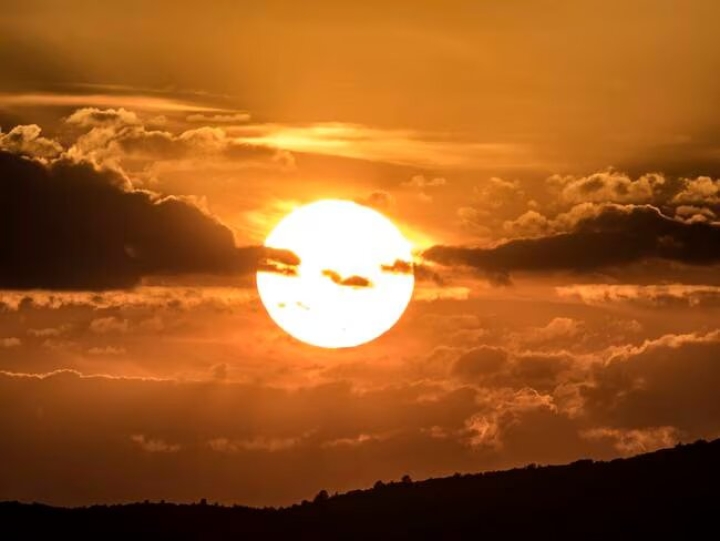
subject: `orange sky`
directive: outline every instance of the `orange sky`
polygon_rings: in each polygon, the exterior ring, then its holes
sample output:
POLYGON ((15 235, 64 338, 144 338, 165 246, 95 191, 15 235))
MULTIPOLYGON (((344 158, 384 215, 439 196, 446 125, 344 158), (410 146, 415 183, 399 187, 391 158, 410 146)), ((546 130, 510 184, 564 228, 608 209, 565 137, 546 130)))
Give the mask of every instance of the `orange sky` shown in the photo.
POLYGON ((410 474, 414 479, 517 465, 624 455, 720 434, 718 405, 720 316, 720 133, 717 121, 720 57, 714 31, 720 8, 715 1, 301 2, 55 2, 30 0, 5 6, 0 17, 0 187, 0 433, 0 498, 67 504, 155 499, 212 500, 258 505, 287 504, 324 490, 347 490, 410 474), (405 315, 391 331, 369 344, 345 350, 324 350, 294 341, 269 319, 253 287, 258 248, 274 225, 293 208, 322 198, 345 198, 375 207, 393 220, 414 245, 418 265, 416 291, 405 315))

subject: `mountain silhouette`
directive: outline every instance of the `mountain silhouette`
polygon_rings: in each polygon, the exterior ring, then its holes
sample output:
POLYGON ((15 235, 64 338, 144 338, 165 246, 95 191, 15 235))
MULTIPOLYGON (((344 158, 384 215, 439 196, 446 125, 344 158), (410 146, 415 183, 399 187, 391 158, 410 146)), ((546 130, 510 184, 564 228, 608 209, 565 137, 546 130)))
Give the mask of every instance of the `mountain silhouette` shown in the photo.
POLYGON ((275 539, 509 539, 638 540, 656 537, 694 538, 716 530, 717 513, 720 508, 720 439, 710 442, 700 441, 625 459, 597 462, 587 459, 560 466, 528 466, 507 471, 470 474, 413 482, 407 477, 392 483, 377 482, 374 488, 332 496, 323 490, 311 501, 280 509, 214 505, 203 500, 194 504, 148 503, 70 508, 13 502, 0 503, 0 539, 121 539, 176 540, 275 539))

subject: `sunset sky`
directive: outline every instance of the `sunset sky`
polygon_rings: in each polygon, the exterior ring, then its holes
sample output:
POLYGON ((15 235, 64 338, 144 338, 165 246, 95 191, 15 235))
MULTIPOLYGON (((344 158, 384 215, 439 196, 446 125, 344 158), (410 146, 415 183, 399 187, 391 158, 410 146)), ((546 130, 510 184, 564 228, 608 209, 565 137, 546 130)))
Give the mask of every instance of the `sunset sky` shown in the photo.
POLYGON ((629 455, 720 434, 720 48, 717 36, 720 4, 714 0, 299 1, 9 1, 0 17, 0 498, 71 505, 152 499, 279 505, 410 475, 416 479, 524 465, 629 455), (325 350, 291 338, 268 315, 258 295, 255 275, 266 237, 284 216, 303 204, 327 198, 352 200, 379 210, 411 241, 415 266, 414 295, 400 321, 382 337, 358 347, 325 350))

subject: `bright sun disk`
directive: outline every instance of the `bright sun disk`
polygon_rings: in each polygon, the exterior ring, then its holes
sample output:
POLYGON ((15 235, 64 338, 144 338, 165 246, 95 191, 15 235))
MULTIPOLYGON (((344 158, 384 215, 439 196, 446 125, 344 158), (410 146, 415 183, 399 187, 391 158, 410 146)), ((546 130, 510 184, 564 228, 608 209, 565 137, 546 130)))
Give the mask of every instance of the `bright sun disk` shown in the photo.
POLYGON ((336 200, 323 200, 298 208, 283 219, 268 236, 265 243, 267 247, 290 250, 300 258, 300 265, 292 266, 271 262, 257 273, 257 285, 263 303, 273 320, 290 335, 306 343, 327 348, 353 347, 373 340, 391 328, 399 319, 408 305, 414 286, 411 246, 392 222, 377 211, 350 201, 336 200))

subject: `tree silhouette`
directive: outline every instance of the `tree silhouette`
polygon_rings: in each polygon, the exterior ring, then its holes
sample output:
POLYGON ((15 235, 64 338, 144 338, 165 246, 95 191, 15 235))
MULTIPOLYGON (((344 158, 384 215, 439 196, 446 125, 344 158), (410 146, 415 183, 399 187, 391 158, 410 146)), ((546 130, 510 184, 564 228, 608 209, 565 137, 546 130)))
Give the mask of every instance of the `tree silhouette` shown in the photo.
POLYGON ((319 491, 315 497, 313 501, 315 502, 313 503, 319 503, 327 501, 329 499, 329 495, 327 491, 327 490, 322 489, 324 490, 319 491))
POLYGON ((388 485, 379 480, 372 490, 357 490, 331 497, 322 489, 312 501, 280 509, 211 505, 204 499, 193 505, 148 503, 103 505, 75 509, 55 508, 39 504, 0 503, 0 539, 23 539, 70 538, 74 540, 202 540, 213 541, 236 539, 359 539, 510 539, 530 538, 563 540, 592 539, 634 540, 656 538, 694 538, 693 531, 716 531, 717 489, 720 484, 720 439, 710 443, 700 442, 610 462, 581 460, 562 466, 535 466, 412 482, 408 474, 388 485))

